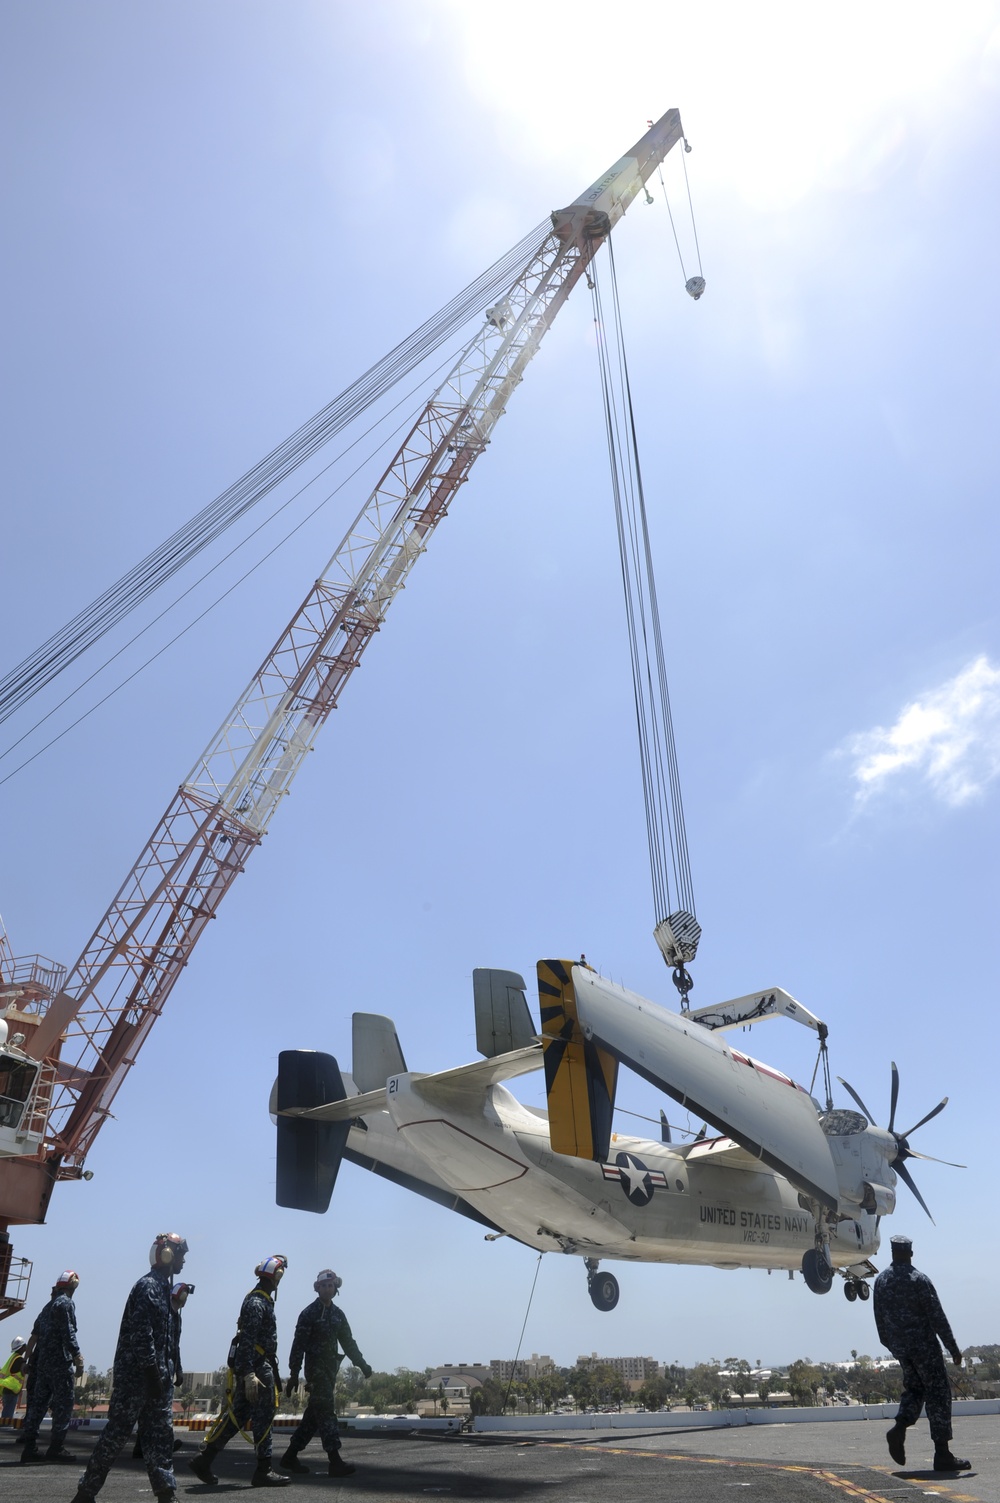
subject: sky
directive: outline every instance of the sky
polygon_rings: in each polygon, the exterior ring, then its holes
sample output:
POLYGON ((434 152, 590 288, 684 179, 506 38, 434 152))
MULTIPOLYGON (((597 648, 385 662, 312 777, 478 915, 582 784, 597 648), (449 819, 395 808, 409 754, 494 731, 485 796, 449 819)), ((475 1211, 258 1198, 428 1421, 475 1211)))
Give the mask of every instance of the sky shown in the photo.
MULTIPOLYGON (((951 1098, 914 1146, 967 1169, 911 1163, 935 1225, 901 1187, 891 1229, 909 1232, 963 1343, 997 1341, 992 1266, 1000 1229, 991 1146, 1000 744, 1000 624, 996 604, 997 203, 992 191, 1000 110, 1000 4, 778 5, 643 3, 484 7, 462 0, 174 4, 33 2, 0 14, 6 297, 2 663, 9 669, 544 218, 583 190, 669 107, 680 108, 706 293, 696 304, 683 291, 695 263, 679 153, 664 168, 681 235, 682 272, 662 197, 632 208, 614 238, 702 940, 693 1005, 780 984, 829 1024, 833 1066, 886 1122, 892 1059, 899 1065, 904 1122, 951 1098)), ((343 1274, 342 1302, 367 1360, 382 1369, 504 1357, 524 1352, 793 1361, 879 1351, 869 1307, 761 1272, 623 1265, 618 1309, 595 1312, 577 1259, 548 1256, 536 1255, 346 1165, 325 1218, 276 1209, 267 1098, 280 1048, 323 1048, 348 1063, 353 1010, 392 1015, 410 1067, 435 1070, 475 1059, 471 970, 492 964, 532 977, 538 957, 585 953, 603 973, 668 1006, 673 992, 655 944, 630 682, 590 304, 578 294, 563 311, 269 831, 172 994, 88 1159, 92 1182, 58 1186, 45 1228, 14 1228, 15 1251, 36 1263, 26 1326, 61 1268, 75 1267, 84 1358, 110 1364, 121 1306, 155 1232, 177 1228, 190 1240, 186 1367, 221 1365, 256 1261, 279 1249, 291 1259, 278 1310, 283 1343, 320 1267, 343 1274)), ((325 489, 296 501, 213 574, 159 624, 150 620, 205 564, 0 731, 1 911, 15 952, 75 960, 177 787, 322 567, 364 498, 370 467, 306 519, 325 489), (72 730, 67 727, 260 561, 246 582, 72 730), (120 646, 123 655, 62 709, 56 703, 120 646)), ((774 1021, 753 1036, 752 1051, 809 1084, 813 1035, 774 1021)), ((656 1092, 626 1077, 619 1105, 656 1116, 656 1092)))

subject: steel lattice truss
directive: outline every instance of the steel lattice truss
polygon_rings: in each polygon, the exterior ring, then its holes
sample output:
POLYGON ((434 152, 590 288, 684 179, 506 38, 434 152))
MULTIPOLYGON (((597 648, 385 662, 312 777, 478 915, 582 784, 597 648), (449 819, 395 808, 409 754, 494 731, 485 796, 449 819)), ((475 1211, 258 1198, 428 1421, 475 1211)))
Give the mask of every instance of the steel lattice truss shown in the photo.
POLYGON ((569 208, 553 215, 553 227, 500 305, 493 309, 424 410, 324 571, 176 795, 39 1027, 35 1053, 58 1056, 58 1083, 44 1156, 59 1160, 61 1177, 76 1177, 111 1103, 205 926, 266 831, 270 818, 427 542, 481 453, 545 331, 612 227, 681 133, 679 117, 671 110, 630 153, 569 208))

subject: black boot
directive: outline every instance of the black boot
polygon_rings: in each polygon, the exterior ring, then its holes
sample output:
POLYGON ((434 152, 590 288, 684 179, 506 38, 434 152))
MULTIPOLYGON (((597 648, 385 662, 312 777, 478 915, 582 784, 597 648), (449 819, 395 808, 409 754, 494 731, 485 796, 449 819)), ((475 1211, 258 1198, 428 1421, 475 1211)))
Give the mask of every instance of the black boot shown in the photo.
POLYGON ((210 1486, 217 1486, 219 1480, 213 1473, 211 1469, 211 1463, 217 1453, 213 1448, 205 1446, 202 1450, 188 1461, 188 1465, 200 1481, 210 1486))
POLYGON ((936 1448, 933 1463, 933 1470, 944 1472, 957 1472, 971 1469, 969 1460, 957 1459, 953 1454, 948 1446, 943 1449, 936 1448))
POLYGON ((66 1464, 79 1464, 79 1457, 70 1452, 63 1447, 54 1450, 50 1448, 44 1454, 43 1460, 47 1463, 66 1464))
POLYGON ((34 1443, 29 1444, 25 1443, 20 1459, 21 1464, 39 1464, 43 1463, 44 1459, 34 1443))
POLYGON ((328 1475, 332 1477, 345 1477, 355 1474, 356 1468, 344 1460, 339 1450, 329 1454, 328 1475))
POLYGON ((906 1427, 897 1421, 888 1431, 886 1437, 888 1448, 892 1459, 900 1466, 905 1465, 905 1431, 906 1427))
POLYGON ((270 1458, 263 1460, 258 1460, 257 1466, 251 1478, 251 1487, 283 1487, 289 1484, 289 1478, 281 1475, 271 1468, 270 1458))
POLYGON ((298 1452, 290 1446, 277 1464, 281 1471, 297 1474, 309 1474, 309 1469, 298 1458, 298 1452))

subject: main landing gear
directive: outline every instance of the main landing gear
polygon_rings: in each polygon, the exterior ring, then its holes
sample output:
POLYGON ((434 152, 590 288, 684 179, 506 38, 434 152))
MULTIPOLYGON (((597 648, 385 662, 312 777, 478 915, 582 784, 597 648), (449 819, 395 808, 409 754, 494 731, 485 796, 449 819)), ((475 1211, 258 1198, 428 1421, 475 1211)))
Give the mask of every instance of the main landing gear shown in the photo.
POLYGON ((803 1255, 801 1269, 804 1281, 812 1292, 822 1294, 829 1292, 832 1285, 833 1271, 824 1246, 809 1248, 803 1255))
POLYGON ((866 1302, 871 1296, 871 1287, 866 1281, 845 1276, 844 1295, 849 1302, 854 1302, 859 1299, 866 1302))
POLYGON ((598 1260, 593 1258, 585 1258, 585 1265, 587 1273, 588 1289, 592 1302, 597 1309, 606 1312, 612 1310, 618 1303, 620 1291, 618 1281, 611 1273, 598 1273, 598 1260))

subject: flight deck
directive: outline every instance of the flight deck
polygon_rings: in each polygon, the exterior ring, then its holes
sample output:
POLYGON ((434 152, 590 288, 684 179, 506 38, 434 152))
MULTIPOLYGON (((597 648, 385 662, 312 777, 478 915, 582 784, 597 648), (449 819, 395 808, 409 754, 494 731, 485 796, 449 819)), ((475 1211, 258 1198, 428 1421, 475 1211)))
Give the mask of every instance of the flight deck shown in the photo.
MULTIPOLYGON (((489 1503, 537 1503, 550 1496, 562 1503, 607 1503, 608 1497, 627 1497, 630 1503, 661 1503, 664 1497, 695 1503, 714 1503, 742 1495, 775 1503, 838 1503, 849 1498, 867 1503, 905 1503, 930 1496, 956 1503, 1000 1503, 1000 1416, 978 1415, 955 1420, 955 1449, 974 1461, 973 1473, 945 1478, 929 1470, 932 1448, 924 1420, 908 1434, 909 1467, 894 1469, 886 1453, 882 1421, 847 1425, 781 1424, 725 1430, 697 1428, 624 1434, 620 1431, 550 1432, 545 1435, 346 1436, 343 1454, 357 1469, 356 1475, 338 1483, 326 1477, 326 1459, 316 1441, 301 1454, 311 1475, 293 1478, 281 1494, 288 1499, 353 1495, 368 1503, 428 1503, 428 1499, 485 1500, 489 1503)), ((20 1451, 4 1437, 0 1448, 0 1490, 23 1503, 57 1503, 72 1496, 78 1473, 69 1466, 20 1466, 20 1451)), ((209 1490, 185 1466, 201 1438, 178 1428, 181 1449, 175 1455, 178 1498, 223 1497, 249 1488, 254 1454, 242 1440, 235 1441, 214 1463, 221 1485, 209 1490)), ((145 1467, 126 1453, 111 1470, 100 1503, 146 1503, 150 1495, 145 1467)), ((95 1439, 73 1431, 68 1444, 85 1462, 95 1439)))

